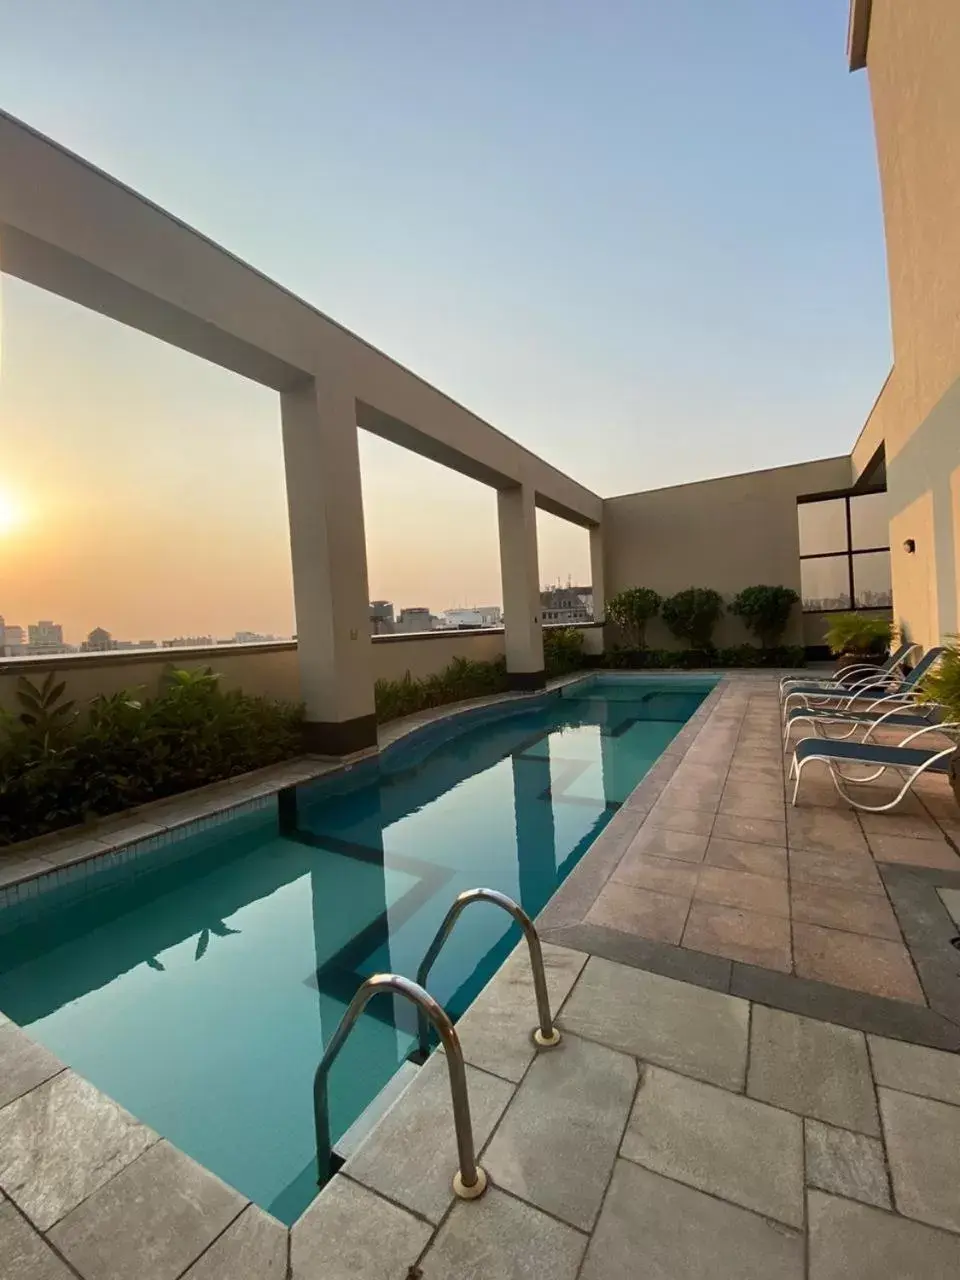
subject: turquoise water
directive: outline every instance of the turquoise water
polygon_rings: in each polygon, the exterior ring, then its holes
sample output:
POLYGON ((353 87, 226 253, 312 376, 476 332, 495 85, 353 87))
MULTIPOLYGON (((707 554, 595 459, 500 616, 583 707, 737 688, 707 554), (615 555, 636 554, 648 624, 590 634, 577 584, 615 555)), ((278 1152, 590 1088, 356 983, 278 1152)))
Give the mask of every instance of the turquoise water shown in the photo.
MULTIPOLYGON (((362 978, 385 969, 412 975, 450 903, 459 891, 481 885, 502 889, 535 916, 713 685, 708 679, 602 678, 528 704, 526 709, 495 707, 431 728, 353 770, 286 793, 282 822, 276 802, 184 837, 142 860, 85 881, 83 888, 40 895, 29 919, 0 911, 0 1008, 94 1084, 200 1162, 287 1223, 296 1219, 316 1192, 311 1079, 323 1049, 362 978)), ((330 1074, 333 1138, 339 1137, 389 1079, 414 1045, 413 1009, 382 997, 369 1006, 330 1074)), ((511 950, 518 935, 502 911, 480 904, 463 915, 431 974, 430 990, 458 1017, 511 950)))

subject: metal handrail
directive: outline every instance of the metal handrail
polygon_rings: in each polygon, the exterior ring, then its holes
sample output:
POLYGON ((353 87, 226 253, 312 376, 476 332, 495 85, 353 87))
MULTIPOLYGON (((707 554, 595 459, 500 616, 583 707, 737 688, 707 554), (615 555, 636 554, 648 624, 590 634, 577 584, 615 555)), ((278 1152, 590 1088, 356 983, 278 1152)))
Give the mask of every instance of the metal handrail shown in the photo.
MULTIPOLYGON (((476 888, 459 894, 448 911, 417 971, 417 983, 424 987, 428 974, 460 915, 467 906, 479 901, 490 902, 507 911, 521 926, 529 949, 539 1021, 539 1026, 532 1032, 535 1043, 542 1047, 551 1047, 560 1042, 561 1032, 553 1025, 543 963, 542 950, 537 930, 527 913, 510 897, 499 891, 486 888, 476 888)), ((429 1052, 429 1024, 418 1005, 418 1036, 420 1061, 425 1060, 429 1052)))
POLYGON ((377 974, 365 980, 356 993, 341 1020, 317 1068, 314 1079, 314 1105, 318 1168, 318 1185, 323 1185, 332 1173, 327 1080, 330 1069, 352 1029, 369 1001, 380 992, 389 992, 403 996, 416 1004, 419 1018, 429 1019, 435 1026, 446 1051, 460 1168, 452 1181, 455 1194, 463 1199, 474 1199, 483 1194, 487 1184, 486 1174, 476 1161, 463 1056, 459 1040, 452 1022, 444 1009, 422 986, 398 974, 377 974))

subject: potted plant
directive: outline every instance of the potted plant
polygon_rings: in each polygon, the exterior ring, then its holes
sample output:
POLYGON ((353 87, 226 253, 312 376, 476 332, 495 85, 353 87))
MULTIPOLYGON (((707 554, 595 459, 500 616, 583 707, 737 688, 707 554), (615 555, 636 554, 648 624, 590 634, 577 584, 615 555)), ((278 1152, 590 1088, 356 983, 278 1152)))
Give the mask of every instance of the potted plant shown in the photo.
MULTIPOLYGON (((960 638, 954 636, 944 648, 940 661, 923 679, 920 686, 920 696, 922 700, 940 704, 943 708, 943 720, 960 723, 960 638)), ((951 759, 951 782, 956 799, 960 805, 960 750, 951 759)))
POLYGON ((851 665, 880 665, 889 650, 893 629, 890 619, 866 613, 851 612, 832 615, 826 635, 826 641, 832 653, 838 658, 837 667, 838 672, 851 665))
POLYGON ((779 643, 788 622, 791 610, 801 597, 791 587, 758 585, 745 588, 734 598, 729 607, 730 613, 741 618, 746 628, 758 637, 762 649, 772 649, 779 643))

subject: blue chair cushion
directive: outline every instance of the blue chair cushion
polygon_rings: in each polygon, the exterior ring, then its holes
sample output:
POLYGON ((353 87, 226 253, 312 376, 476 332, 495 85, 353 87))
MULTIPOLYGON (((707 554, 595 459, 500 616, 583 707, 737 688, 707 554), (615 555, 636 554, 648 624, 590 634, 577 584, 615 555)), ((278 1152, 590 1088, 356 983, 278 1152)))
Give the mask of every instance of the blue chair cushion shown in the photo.
MULTIPOLYGON (((911 747, 895 747, 869 743, 865 744, 848 740, 840 741, 812 737, 802 739, 796 746, 796 758, 799 763, 810 758, 820 758, 849 761, 866 765, 885 765, 915 769, 926 763, 937 752, 911 747)), ((935 772, 948 772, 951 757, 947 755, 930 768, 935 772)))

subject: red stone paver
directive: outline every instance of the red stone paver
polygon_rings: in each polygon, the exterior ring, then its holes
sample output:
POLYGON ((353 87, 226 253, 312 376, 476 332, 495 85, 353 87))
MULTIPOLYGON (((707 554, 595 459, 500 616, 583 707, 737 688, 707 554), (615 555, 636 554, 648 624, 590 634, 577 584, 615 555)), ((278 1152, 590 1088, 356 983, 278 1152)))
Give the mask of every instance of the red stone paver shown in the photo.
POLYGON ((791 942, 789 921, 784 918, 702 901, 693 901, 683 936, 683 945, 691 949, 788 973, 791 969, 791 942))
POLYGON ((785 917, 789 916, 789 901, 786 881, 778 878, 714 866, 703 866, 694 895, 696 899, 762 913, 785 917))
POLYGON ((791 876, 791 880, 832 884, 852 890, 884 895, 884 890, 875 864, 868 854, 833 854, 816 850, 790 849, 788 856, 791 876))
POLYGON ((607 926, 622 932, 666 943, 679 944, 688 912, 689 899, 638 888, 612 880, 604 887, 585 918, 590 923, 607 926))
POLYGON ((791 914, 795 922, 813 924, 900 942, 900 930, 895 916, 887 900, 878 894, 852 891, 833 885, 796 881, 790 886, 791 914))
POLYGON ((787 851, 783 846, 778 847, 721 838, 714 834, 708 843, 705 859, 705 864, 787 880, 788 874, 787 851))
POLYGON ((750 843, 774 846, 786 846, 786 827, 783 818, 776 820, 746 817, 722 812, 717 815, 712 834, 727 839, 750 843))
POLYGON ((877 861, 935 868, 951 871, 960 871, 960 858, 944 840, 919 839, 895 835, 881 836, 871 834, 869 838, 870 849, 877 861))
POLYGON ((708 836, 704 834, 695 834, 652 827, 645 824, 628 848, 628 853, 637 854, 645 853, 656 857, 673 859, 697 864, 703 860, 708 842, 708 836))
POLYGON ((666 858, 659 858, 640 852, 627 851, 614 873, 613 879, 637 888, 643 888, 690 899, 695 889, 699 875, 699 865, 666 858))
POLYGON ((815 925, 793 922, 793 943, 795 971, 799 976, 883 997, 903 1000, 923 1005, 925 1000, 906 948, 900 943, 844 932, 815 925))

